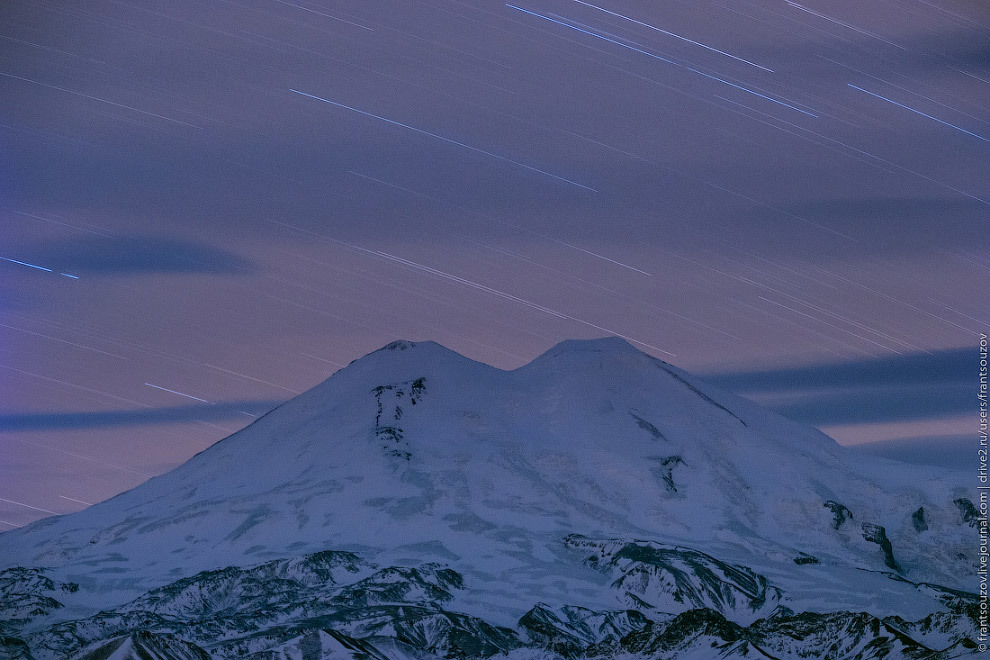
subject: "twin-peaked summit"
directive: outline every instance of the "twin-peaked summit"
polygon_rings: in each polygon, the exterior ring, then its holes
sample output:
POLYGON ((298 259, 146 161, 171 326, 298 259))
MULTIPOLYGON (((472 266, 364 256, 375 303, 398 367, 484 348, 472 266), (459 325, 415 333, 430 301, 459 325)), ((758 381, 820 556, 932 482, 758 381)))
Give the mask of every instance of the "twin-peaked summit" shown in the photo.
POLYGON ((250 566, 331 550, 354 553, 374 565, 452 570, 464 580, 445 606, 509 627, 535 605, 609 610, 631 607, 649 616, 708 607, 743 625, 780 610, 850 610, 915 619, 943 609, 952 589, 963 589, 976 557, 966 506, 974 497, 959 475, 850 454, 819 432, 759 408, 637 350, 619 338, 564 342, 521 368, 503 371, 465 358, 435 343, 396 342, 369 354, 175 469, 105 503, 0 535, 0 566, 51 566, 54 576, 80 584, 78 607, 120 605, 146 591, 201 571, 250 566))

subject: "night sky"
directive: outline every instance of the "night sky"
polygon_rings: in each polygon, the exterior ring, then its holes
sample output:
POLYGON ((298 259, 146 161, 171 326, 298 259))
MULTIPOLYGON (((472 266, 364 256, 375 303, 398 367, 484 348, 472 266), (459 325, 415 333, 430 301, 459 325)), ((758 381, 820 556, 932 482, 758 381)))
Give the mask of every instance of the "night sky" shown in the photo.
POLYGON ((88 1, 4 0, 0 10, 0 530, 100 501, 168 469, 392 339, 433 340, 474 359, 508 369, 520 366, 563 339, 620 335, 640 349, 823 430, 844 444, 892 442, 918 460, 945 463, 950 452, 975 446, 977 343, 987 325, 990 197, 990 6, 983 0, 600 0, 600 4, 573 0, 232 0, 88 1))

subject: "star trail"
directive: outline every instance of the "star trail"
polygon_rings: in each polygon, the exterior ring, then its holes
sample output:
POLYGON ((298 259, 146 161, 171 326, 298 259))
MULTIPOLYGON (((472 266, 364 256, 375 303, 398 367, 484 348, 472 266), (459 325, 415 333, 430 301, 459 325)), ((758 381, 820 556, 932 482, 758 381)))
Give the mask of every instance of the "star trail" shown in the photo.
POLYGON ((190 0, 62 3, 8 0, 0 15, 0 530, 101 501, 181 462, 366 353, 397 339, 430 340, 504 369, 519 367, 562 339, 618 335, 643 350, 830 434, 843 444, 900 442, 940 456, 972 435, 975 411, 966 388, 980 331, 986 331, 987 221, 990 216, 990 76, 985 55, 990 19, 986 4, 972 0, 891 0, 881 3, 768 0, 686 0, 670 3, 464 0, 371 3, 357 0, 190 0))

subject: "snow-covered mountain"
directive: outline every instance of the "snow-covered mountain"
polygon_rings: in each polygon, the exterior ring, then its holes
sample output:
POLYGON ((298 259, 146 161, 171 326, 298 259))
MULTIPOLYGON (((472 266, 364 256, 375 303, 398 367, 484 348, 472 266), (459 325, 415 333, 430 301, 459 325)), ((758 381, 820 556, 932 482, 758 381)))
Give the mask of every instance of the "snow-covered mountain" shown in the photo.
POLYGON ((0 658, 262 658, 605 657, 936 657, 970 653, 975 646, 978 600, 970 591, 977 560, 975 490, 962 474, 852 455, 825 436, 716 389, 616 339, 564 342, 524 367, 507 372, 474 362, 433 343, 396 342, 369 355, 163 476, 96 506, 0 535, 0 658))

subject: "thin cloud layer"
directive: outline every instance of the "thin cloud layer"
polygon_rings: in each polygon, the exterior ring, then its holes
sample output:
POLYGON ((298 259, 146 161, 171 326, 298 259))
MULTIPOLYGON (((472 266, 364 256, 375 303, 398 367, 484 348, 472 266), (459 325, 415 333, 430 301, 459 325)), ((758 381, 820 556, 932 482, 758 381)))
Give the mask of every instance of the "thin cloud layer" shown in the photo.
POLYGON ((195 240, 175 239, 150 236, 127 236, 123 237, 85 237, 59 241, 29 250, 27 256, 28 260, 68 272, 102 275, 121 275, 155 273, 188 273, 222 275, 247 275, 257 271, 256 265, 251 261, 228 250, 195 240))

